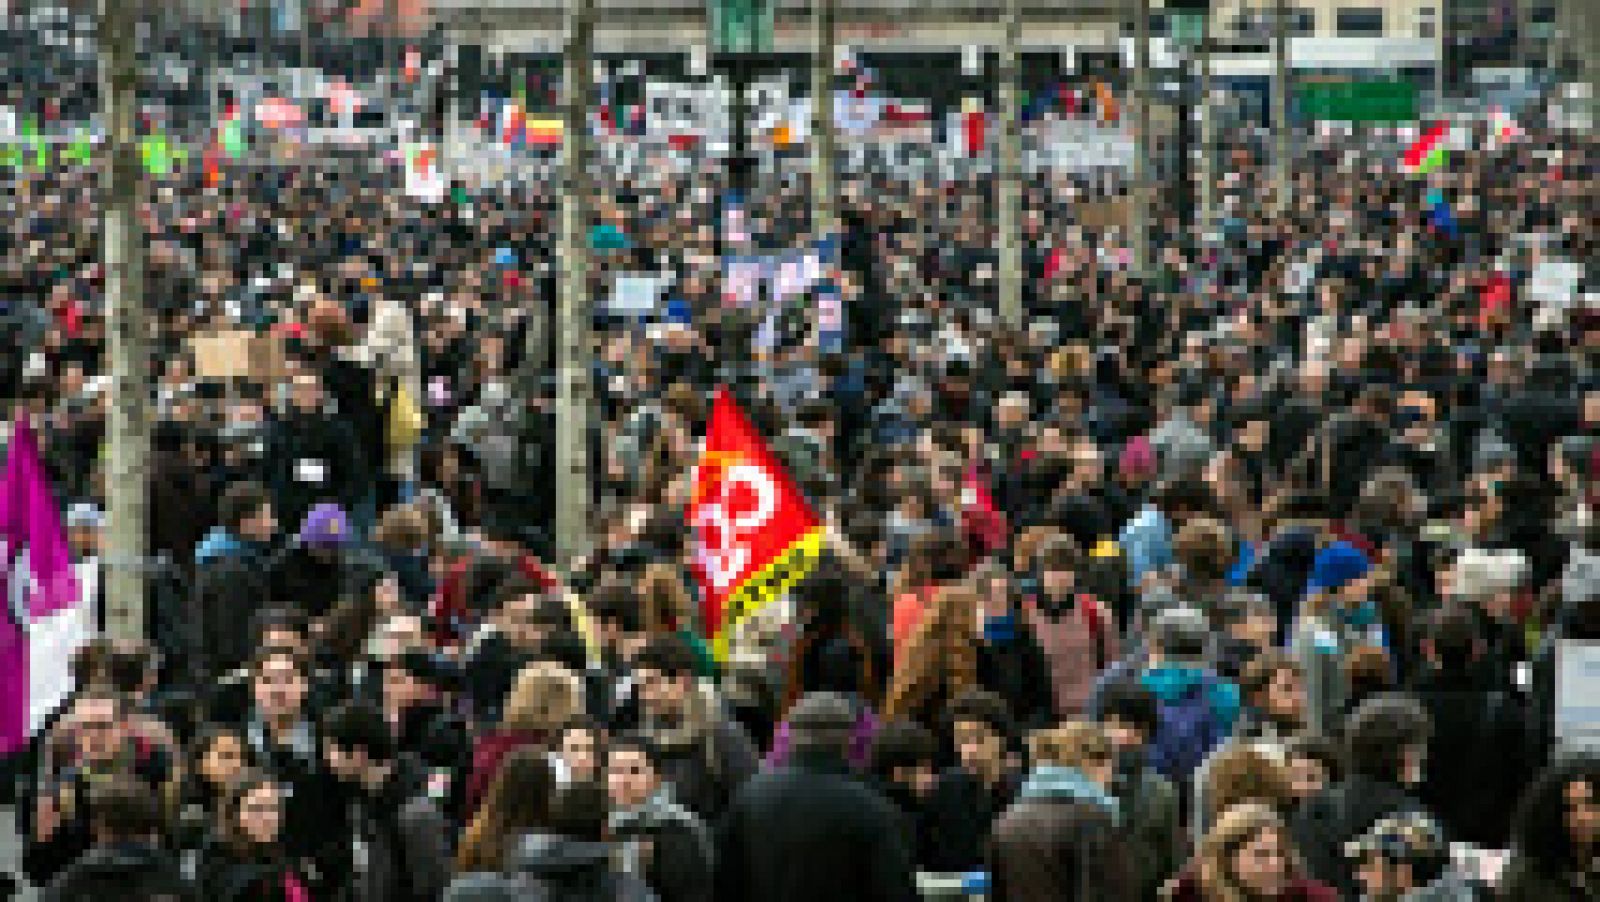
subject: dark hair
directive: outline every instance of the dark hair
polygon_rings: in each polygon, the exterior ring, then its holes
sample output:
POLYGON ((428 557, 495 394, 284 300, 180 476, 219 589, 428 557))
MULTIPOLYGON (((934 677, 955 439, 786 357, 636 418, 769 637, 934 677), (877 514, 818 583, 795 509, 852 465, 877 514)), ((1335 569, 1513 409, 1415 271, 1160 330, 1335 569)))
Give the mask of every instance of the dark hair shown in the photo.
POLYGON ((657 774, 661 774, 661 749, 649 736, 636 732, 627 732, 611 738, 606 749, 608 755, 621 751, 637 752, 646 760, 657 774))
POLYGON ((251 634, 258 645, 263 642, 267 633, 277 631, 286 631, 295 633, 303 640, 308 638, 308 631, 305 614, 298 608, 288 605, 275 605, 259 609, 252 615, 250 624, 251 634))
POLYGON ((633 665, 635 671, 648 670, 658 671, 668 678, 675 678, 685 675, 693 675, 696 670, 696 659, 686 641, 675 633, 651 638, 640 650, 634 658, 633 665))
POLYGON ((1300 674, 1302 670, 1300 663, 1290 655, 1278 649, 1268 649, 1256 655, 1242 670, 1239 681, 1239 690, 1248 704, 1269 687, 1279 672, 1287 670, 1300 674))
POLYGON ((1191 478, 1183 478, 1171 481, 1159 487, 1156 493, 1157 507, 1169 514, 1176 510, 1191 513, 1202 513, 1210 510, 1212 506, 1212 494, 1208 486, 1200 480, 1191 478))
POLYGON ((1099 709, 1099 721, 1104 722, 1113 718, 1140 731, 1147 743, 1155 738, 1159 724, 1158 702, 1149 688, 1134 680, 1124 679, 1109 683, 1101 694, 1099 709))
POLYGON ((247 768, 252 763, 253 751, 240 729, 233 726, 222 724, 208 723, 200 728, 188 746, 186 758, 189 772, 197 781, 202 779, 200 764, 216 742, 225 737, 232 737, 239 743, 247 768))
POLYGON ((973 722, 982 723, 1003 738, 1009 741, 1013 734, 1012 719, 1007 703, 997 694, 981 689, 968 689, 953 700, 947 708, 946 721, 952 725, 962 722, 973 722))
POLYGON ((1046 540, 1038 551, 1035 557, 1036 569, 1042 572, 1048 571, 1057 572, 1069 571, 1076 572, 1082 568, 1083 554, 1079 545, 1071 536, 1064 533, 1056 533, 1046 540))
POLYGON ((99 842, 144 839, 160 832, 163 826, 156 794, 150 787, 130 776, 115 776, 91 786, 88 796, 89 821, 99 842))
MULTIPOLYGON (((247 795, 262 786, 277 786, 277 781, 266 773, 254 770, 247 770, 228 786, 218 815, 219 835, 237 852, 249 852, 255 844, 244 834, 239 824, 240 809, 247 795)), ((283 834, 283 826, 280 820, 279 840, 283 834)), ((260 852, 277 850, 254 850, 260 852)))
POLYGON ((1587 753, 1552 764, 1540 773, 1521 799, 1513 821, 1513 846, 1517 855, 1525 857, 1537 874, 1555 876, 1588 863, 1578 862, 1567 825, 1565 792, 1569 785, 1581 782, 1589 784, 1592 793, 1600 790, 1600 757, 1587 753))
POLYGON ((1362 702, 1348 718, 1345 729, 1345 749, 1350 773, 1386 782, 1397 782, 1402 764, 1402 754, 1407 748, 1426 744, 1431 728, 1427 713, 1413 697, 1397 693, 1384 693, 1373 696, 1362 702))
POLYGON ((1474 658, 1480 637, 1477 624, 1469 612, 1460 606, 1452 605, 1442 609, 1433 616, 1428 624, 1427 637, 1439 662, 1440 669, 1454 672, 1465 668, 1474 658))
POLYGON ((550 808, 549 828, 552 833, 574 840, 595 842, 604 841, 608 815, 609 802, 605 789, 595 782, 579 782, 566 785, 556 795, 550 808))
POLYGON ((250 666, 251 677, 258 675, 268 662, 277 658, 289 658, 297 671, 302 677, 309 679, 311 674, 311 663, 302 651, 290 647, 279 645, 270 645, 260 649, 252 660, 250 666))
POLYGON ((89 640, 72 655, 69 669, 77 686, 84 687, 114 685, 116 669, 114 665, 115 647, 112 641, 103 637, 96 637, 89 640))
POLYGON ((574 631, 566 629, 559 629, 542 639, 527 663, 547 662, 556 664, 574 673, 580 675, 586 672, 589 664, 587 647, 580 636, 574 631))
POLYGON ((381 712, 373 705, 361 702, 347 702, 333 709, 323 720, 321 735, 327 743, 345 750, 363 750, 373 762, 388 762, 394 760, 396 751, 394 738, 381 712))
POLYGON ((913 721, 895 721, 882 726, 873 737, 870 761, 870 773, 886 780, 896 768, 936 765, 938 754, 938 743, 932 732, 922 725, 913 721))
POLYGON ((119 692, 131 694, 140 691, 154 673, 156 665, 155 649, 143 642, 134 642, 113 646, 107 670, 112 686, 119 692))
POLYGON ((232 483, 224 492, 219 502, 219 520, 222 526, 231 533, 237 534, 244 521, 255 516, 265 507, 271 503, 271 497, 261 484, 251 481, 232 483))
POLYGON ((632 587, 621 580, 612 578, 603 580, 590 594, 587 607, 596 622, 616 622, 624 632, 637 633, 643 628, 639 600, 632 587))
POLYGON ((1296 758, 1306 758, 1317 762, 1322 766, 1326 774, 1326 783, 1331 784, 1341 779, 1345 769, 1343 756, 1339 747, 1334 741, 1318 734, 1305 734, 1291 738, 1284 746, 1284 761, 1291 761, 1296 758))

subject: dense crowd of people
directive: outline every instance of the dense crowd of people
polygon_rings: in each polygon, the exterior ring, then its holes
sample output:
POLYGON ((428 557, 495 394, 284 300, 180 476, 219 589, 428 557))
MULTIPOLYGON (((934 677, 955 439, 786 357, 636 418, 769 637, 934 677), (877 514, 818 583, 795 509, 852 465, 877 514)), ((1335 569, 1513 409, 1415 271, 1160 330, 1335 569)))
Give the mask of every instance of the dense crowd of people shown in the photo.
MULTIPOLYGON (((1399 170, 1396 133, 1301 131, 1291 199, 1274 210, 1259 135, 1226 137, 1215 228, 1187 228, 1169 191, 1158 201, 1151 271, 1133 273, 1126 229, 1104 210, 1122 187, 1114 172, 1032 174, 1023 190, 1023 329, 1000 322, 993 178, 980 170, 943 180, 882 168, 842 173, 844 235, 825 264, 843 299, 844 347, 823 347, 805 294, 777 316, 728 302, 721 209, 730 175, 713 160, 660 148, 634 169, 601 172, 595 214, 594 549, 572 562, 554 562, 554 342, 559 184, 524 180, 459 184, 437 205, 408 198, 398 173, 306 159, 152 178, 144 208, 155 393, 147 562, 100 555, 108 372, 94 172, 69 164, 8 173, 13 216, 0 225, 0 393, 35 424, 81 567, 146 571, 148 642, 89 641, 72 661, 76 690, 18 764, 22 875, 51 899, 368 900, 893 900, 981 893, 994 900, 1590 900, 1600 897, 1600 762, 1556 734, 1557 658, 1569 644, 1600 640, 1600 529, 1594 519, 1600 405, 1592 274, 1553 292, 1535 283, 1551 262, 1595 260, 1595 135, 1543 129, 1534 109, 1517 140, 1491 141, 1480 123, 1445 167, 1422 177, 1399 170), (709 652, 685 503, 714 391, 737 396, 826 525, 821 565, 743 624, 724 655, 709 652), (615 275, 661 273, 658 313, 622 315, 604 304, 615 275), (204 349, 243 334, 248 365, 204 349)), ((749 251, 813 247, 806 171, 758 172, 741 201, 749 251)))

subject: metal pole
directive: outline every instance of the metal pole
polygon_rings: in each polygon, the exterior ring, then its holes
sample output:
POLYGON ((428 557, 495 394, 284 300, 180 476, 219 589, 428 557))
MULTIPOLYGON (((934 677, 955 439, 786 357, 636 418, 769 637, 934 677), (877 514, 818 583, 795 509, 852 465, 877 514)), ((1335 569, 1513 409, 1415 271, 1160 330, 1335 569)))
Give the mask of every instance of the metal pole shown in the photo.
POLYGON ((142 639, 145 633, 144 561, 146 544, 146 504, 150 440, 149 412, 151 388, 147 321, 143 303, 144 241, 136 213, 141 177, 136 128, 136 90, 135 3, 130 0, 99 0, 101 101, 107 137, 108 159, 102 173, 105 287, 108 316, 108 363, 112 378, 108 422, 109 450, 107 479, 108 535, 107 559, 119 563, 106 574, 105 631, 113 638, 142 639))
POLYGON ((1289 7, 1287 0, 1275 0, 1273 8, 1272 39, 1273 66, 1272 95, 1272 110, 1274 146, 1274 196, 1275 210, 1281 215, 1290 207, 1290 186, 1292 165, 1290 141, 1289 105, 1291 69, 1288 57, 1289 53, 1288 23, 1289 7))
POLYGON ((1017 47, 1020 29, 1019 0, 1005 0, 1002 10, 1002 41, 998 60, 1000 121, 998 138, 997 209, 998 219, 998 269, 999 311, 1003 322, 1013 328, 1020 328, 1023 320, 1021 243, 1019 234, 1021 174, 1019 158, 1018 73, 1017 47))
POLYGON ((1208 8, 1203 14, 1198 61, 1199 69, 1200 99, 1197 107, 1200 119, 1200 156, 1197 172, 1200 182, 1199 239, 1206 242, 1216 211, 1215 134, 1211 57, 1212 30, 1211 26, 1212 12, 1208 8))
POLYGON ((1130 217, 1134 271, 1142 276, 1148 274, 1151 267, 1151 204, 1153 193, 1151 182, 1152 166, 1149 158, 1154 149, 1154 143, 1151 139, 1149 34, 1150 14, 1150 0, 1138 0, 1136 14, 1133 82, 1135 127, 1135 152, 1133 164, 1133 200, 1130 217))
POLYGON ((820 239, 837 234, 838 227, 834 116, 832 106, 835 59, 835 0, 815 0, 813 9, 814 51, 812 70, 812 183, 813 229, 816 238, 820 239))
POLYGON ((559 563, 565 567, 590 548, 590 475, 589 471, 592 344, 590 329, 590 249, 588 237, 592 187, 587 169, 589 153, 588 115, 592 90, 593 58, 594 0, 567 0, 564 89, 563 188, 560 241, 561 272, 558 323, 555 553, 559 563))

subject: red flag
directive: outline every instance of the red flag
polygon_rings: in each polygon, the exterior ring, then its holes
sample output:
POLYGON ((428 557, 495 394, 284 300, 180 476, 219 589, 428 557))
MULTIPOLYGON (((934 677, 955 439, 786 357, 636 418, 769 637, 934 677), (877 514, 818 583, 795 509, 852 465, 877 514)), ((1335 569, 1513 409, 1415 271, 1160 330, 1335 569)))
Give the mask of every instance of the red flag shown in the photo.
POLYGON ((1005 515, 996 506, 988 481, 976 463, 967 468, 961 495, 962 508, 961 515, 963 533, 971 547, 981 556, 986 556, 1004 548, 1008 540, 1009 529, 1005 515))
POLYGON ((691 500, 686 511, 694 549, 693 570, 701 589, 703 622, 718 654, 725 657, 730 631, 743 619, 784 592, 805 576, 821 551, 821 524, 799 489, 724 387, 717 394, 702 456, 693 473, 691 500))

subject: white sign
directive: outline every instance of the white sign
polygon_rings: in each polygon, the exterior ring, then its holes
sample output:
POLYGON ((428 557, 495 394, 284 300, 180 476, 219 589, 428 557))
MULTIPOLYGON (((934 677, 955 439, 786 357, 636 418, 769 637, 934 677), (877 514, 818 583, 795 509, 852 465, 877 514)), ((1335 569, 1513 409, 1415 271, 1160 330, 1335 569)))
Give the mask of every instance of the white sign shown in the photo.
POLYGON ((0 105, 0 139, 10 139, 15 137, 17 133, 17 118, 14 108, 7 105, 0 105))
POLYGON ((1565 749, 1600 750, 1600 643, 1567 640, 1559 642, 1556 650, 1555 733, 1558 744, 1565 749))
POLYGON ((656 275, 646 274, 617 274, 614 278, 612 291, 607 308, 611 314, 630 316, 645 316, 655 311, 659 303, 662 287, 662 279, 656 275))
POLYGON ((1575 296, 1578 284, 1583 274, 1583 264, 1572 261, 1554 259, 1541 262, 1533 268, 1530 284, 1530 296, 1537 301, 1564 306, 1569 305, 1575 296))
POLYGON ((80 591, 79 602, 50 616, 32 620, 28 630, 29 654, 29 735, 36 735, 51 714, 64 703, 75 687, 70 665, 73 657, 95 632, 92 615, 98 587, 99 571, 97 563, 90 561, 75 565, 80 591))

